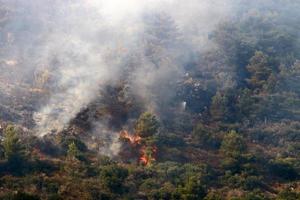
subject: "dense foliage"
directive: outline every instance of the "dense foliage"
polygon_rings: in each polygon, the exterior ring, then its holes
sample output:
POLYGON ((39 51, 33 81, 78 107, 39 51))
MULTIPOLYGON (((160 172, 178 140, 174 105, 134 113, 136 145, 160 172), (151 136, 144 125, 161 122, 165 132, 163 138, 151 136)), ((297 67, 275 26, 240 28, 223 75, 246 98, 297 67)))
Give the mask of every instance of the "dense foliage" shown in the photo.
MULTIPOLYGON (((25 200, 46 199, 50 200, 71 199, 133 199, 234 200, 300 200, 300 43, 299 39, 300 21, 299 11, 300 5, 298 1, 269 0, 254 6, 251 0, 242 7, 241 12, 227 21, 222 21, 208 37, 213 46, 204 51, 192 51, 189 62, 184 64, 184 76, 168 80, 162 86, 176 91, 176 94, 169 95, 164 88, 150 88, 155 101, 159 101, 155 112, 149 112, 138 97, 127 98, 124 94, 128 80, 124 78, 119 85, 106 87, 102 93, 106 98, 100 102, 96 102, 80 113, 67 130, 57 135, 53 135, 42 139, 31 136, 24 136, 26 130, 17 124, 4 123, 0 130, 2 134, 0 170, 0 199, 25 200), (118 131, 129 121, 134 120, 131 130, 142 139, 131 144, 129 140, 118 138, 122 146, 118 155, 108 157, 97 151, 88 149, 85 132, 91 127, 87 119, 91 116, 98 120, 106 119, 109 125, 118 131), (144 164, 139 161, 141 150, 150 161, 144 164), (80 130, 81 135, 73 133, 76 128, 80 130), (275 4, 271 9, 267 6, 275 4)), ((176 45, 189 45, 180 40, 180 32, 169 16, 164 14, 146 16, 145 46, 147 55, 156 67, 166 63, 168 67, 172 67, 170 60, 186 57, 185 55, 174 56, 176 45)), ((139 61, 138 55, 129 55, 128 65, 139 61)), ((0 14, 0 24, 6 21, 0 14)), ((0 6, 0 12, 6 12, 4 8, 0 6)))

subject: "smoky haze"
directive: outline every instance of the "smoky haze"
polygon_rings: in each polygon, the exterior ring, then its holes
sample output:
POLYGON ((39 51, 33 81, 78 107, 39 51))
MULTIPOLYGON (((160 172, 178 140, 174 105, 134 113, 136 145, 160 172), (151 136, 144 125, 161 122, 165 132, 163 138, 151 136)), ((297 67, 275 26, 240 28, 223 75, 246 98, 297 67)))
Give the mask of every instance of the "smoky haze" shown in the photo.
POLYGON ((46 88, 47 92, 41 95, 38 101, 34 103, 32 116, 37 134, 43 136, 52 132, 58 132, 64 129, 74 117, 90 103, 97 98, 101 98, 100 89, 108 85, 116 83, 129 67, 128 58, 135 60, 132 55, 138 55, 138 66, 131 70, 128 82, 132 91, 142 97, 148 110, 156 111, 158 106, 173 96, 172 85, 174 81, 184 74, 182 67, 192 49, 199 50, 209 47, 206 41, 207 34, 218 22, 222 18, 230 13, 228 4, 215 1, 200 1, 192 0, 187 2, 167 0, 162 1, 146 0, 148 1, 131 0, 125 1, 121 0, 99 1, 94 0, 52 1, 44 0, 40 1, 4 0, 1 4, 8 8, 7 16, 12 16, 1 26, 2 40, 6 50, 3 54, 5 58, 1 61, 6 68, 11 67, 10 71, 6 77, 21 82, 25 82, 34 88, 46 88), (177 35, 172 36, 153 33, 158 37, 165 37, 166 44, 156 44, 151 32, 152 21, 162 19, 169 24, 160 24, 176 31, 177 35), (159 47, 157 52, 152 51, 150 42, 159 47), (203 46, 195 45, 199 40, 203 46), (178 38, 178 44, 173 40, 178 38), (183 33, 183 29, 190 30, 183 33))

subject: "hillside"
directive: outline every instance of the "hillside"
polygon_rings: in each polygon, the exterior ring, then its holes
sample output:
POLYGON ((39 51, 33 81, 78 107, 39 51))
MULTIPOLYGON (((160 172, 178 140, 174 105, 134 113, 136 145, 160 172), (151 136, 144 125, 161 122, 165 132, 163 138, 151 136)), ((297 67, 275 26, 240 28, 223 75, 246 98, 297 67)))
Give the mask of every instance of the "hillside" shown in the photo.
POLYGON ((0 0, 0 200, 94 200, 118 199, 157 200, 300 200, 300 2, 287 0, 248 1, 244 0, 205 1, 151 1, 125 0, 98 1, 94 0, 43 1, 0 0))

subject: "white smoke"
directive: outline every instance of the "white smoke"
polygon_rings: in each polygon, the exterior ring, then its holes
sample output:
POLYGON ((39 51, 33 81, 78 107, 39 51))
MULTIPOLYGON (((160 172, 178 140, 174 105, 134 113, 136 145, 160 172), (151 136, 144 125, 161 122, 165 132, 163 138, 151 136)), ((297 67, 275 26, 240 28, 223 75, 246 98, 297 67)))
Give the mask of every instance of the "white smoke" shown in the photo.
POLYGON ((119 138, 119 133, 113 131, 108 128, 107 122, 103 121, 94 124, 93 132, 92 133, 92 137, 87 140, 87 144, 89 148, 98 151, 100 154, 105 155, 112 157, 113 157, 117 156, 121 148, 121 144, 119 138))
POLYGON ((60 86, 59 90, 52 94, 47 105, 43 106, 38 112, 34 114, 34 118, 37 124, 37 130, 41 136, 51 132, 51 130, 60 131, 77 115, 77 113, 96 97, 95 95, 99 91, 99 87, 109 80, 109 74, 108 67, 101 57, 93 56, 96 52, 88 44, 81 41, 77 41, 72 38, 72 41, 71 41, 57 49, 54 49, 58 55, 59 58, 55 57, 63 64, 57 72, 60 78, 57 84, 60 86), (80 52, 73 51, 67 52, 71 49, 80 49, 80 52))
MULTIPOLYGON (((19 72, 28 70, 27 74, 42 68, 47 68, 54 77, 55 82, 50 87, 46 102, 41 105, 33 115, 38 136, 43 136, 52 132, 58 132, 66 128, 71 120, 83 109, 96 98, 101 98, 100 89, 106 85, 118 80, 123 67, 122 60, 133 52, 139 51, 144 54, 143 46, 140 46, 145 29, 143 22, 144 14, 163 12, 170 16, 179 29, 185 30, 181 39, 197 48, 203 48, 199 42, 203 41, 206 35, 230 9, 225 2, 205 0, 201 1, 195 0, 182 1, 178 0, 72 0, 65 1, 55 0, 28 1, 18 0, 2 0, 2 2, 12 7, 14 18, 1 30, 10 35, 13 40, 13 44, 9 44, 6 52, 8 59, 15 58, 13 63, 19 63, 19 72)), ((152 100, 153 91, 159 93, 161 97, 168 98, 172 92, 169 86, 171 79, 176 79, 181 73, 181 64, 176 57, 168 57, 168 52, 162 51, 159 56, 164 57, 164 61, 157 67, 145 56, 138 67, 132 74, 131 87, 145 99, 148 106, 155 107, 158 102, 152 100)), ((186 47, 178 47, 175 54, 187 52, 186 47)))

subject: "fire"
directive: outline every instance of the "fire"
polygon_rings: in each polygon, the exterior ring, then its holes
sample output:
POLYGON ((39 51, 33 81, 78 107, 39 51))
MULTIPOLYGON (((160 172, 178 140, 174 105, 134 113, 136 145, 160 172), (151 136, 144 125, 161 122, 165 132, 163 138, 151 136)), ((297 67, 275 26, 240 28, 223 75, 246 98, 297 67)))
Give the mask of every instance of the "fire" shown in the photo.
POLYGON ((137 135, 132 135, 127 132, 129 131, 124 130, 120 132, 120 138, 125 138, 129 140, 131 144, 140 144, 141 140, 141 137, 137 135))
POLYGON ((145 165, 148 165, 149 164, 149 160, 147 156, 143 155, 140 157, 140 162, 145 165))
POLYGON ((158 147, 154 146, 148 148, 144 146, 140 149, 141 155, 139 159, 140 163, 146 166, 151 164, 152 162, 156 160, 155 157, 157 152, 157 148, 158 147))
POLYGON ((149 165, 156 160, 157 148, 156 146, 148 146, 142 142, 142 138, 136 134, 130 134, 128 131, 124 130, 120 132, 120 138, 123 138, 128 139, 128 140, 130 143, 139 153, 138 163, 143 164, 141 165, 147 166, 149 165))

